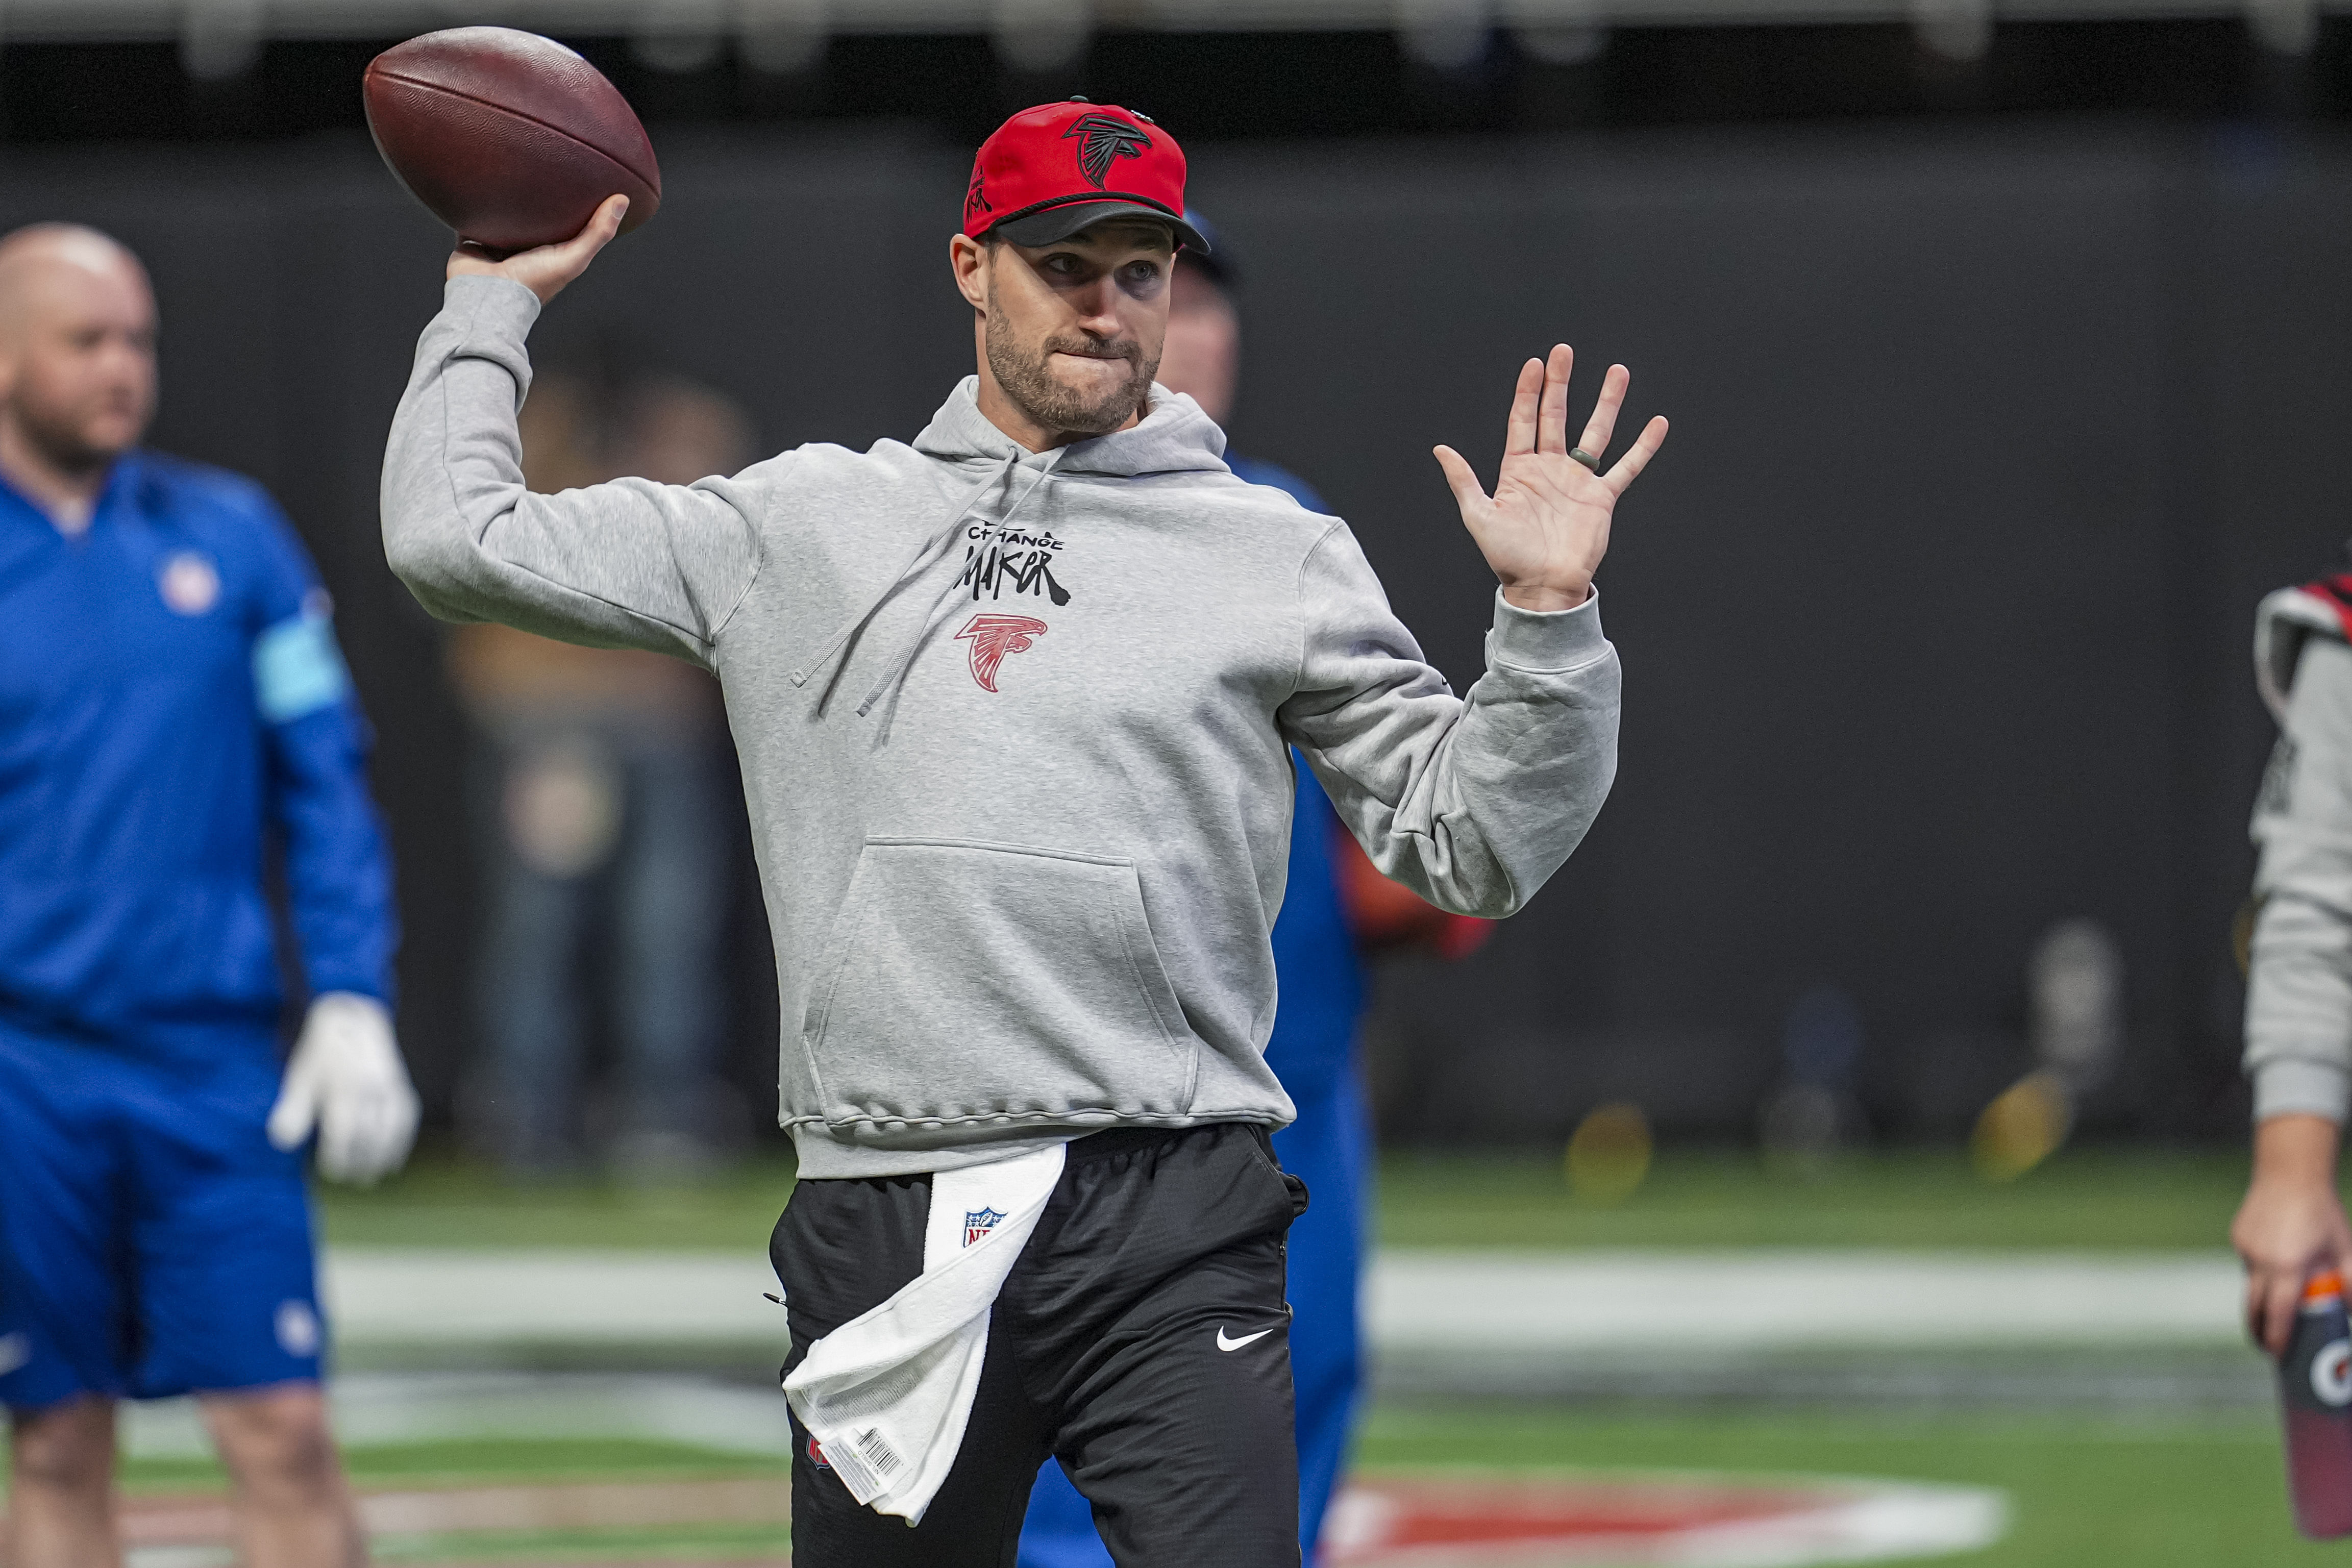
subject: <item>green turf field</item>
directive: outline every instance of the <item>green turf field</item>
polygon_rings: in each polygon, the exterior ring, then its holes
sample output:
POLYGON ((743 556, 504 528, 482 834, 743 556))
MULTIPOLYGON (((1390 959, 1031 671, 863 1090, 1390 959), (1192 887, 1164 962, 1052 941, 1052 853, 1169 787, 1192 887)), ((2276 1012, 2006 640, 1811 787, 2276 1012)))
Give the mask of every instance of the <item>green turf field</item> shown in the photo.
POLYGON ((402 1174, 371 1189, 315 1186, 329 1244, 377 1246, 600 1248, 763 1249, 793 1182, 790 1158, 745 1161, 695 1185, 651 1187, 587 1179, 513 1184, 482 1163, 423 1153, 402 1174))
MULTIPOLYGON (((1629 1201, 1603 1208, 1578 1200, 1549 1155, 1397 1155, 1384 1161, 1379 1203, 1382 1240, 1399 1246, 1622 1247, 1858 1246, 1937 1248, 2218 1248, 2244 1180, 2244 1155, 2221 1149, 2068 1151, 2012 1185, 1982 1183, 1958 1151, 1897 1152, 1854 1158, 1813 1180, 1771 1176, 1748 1152, 1667 1150, 1629 1201)), ((762 1248, 793 1180, 788 1161, 751 1161, 698 1186, 648 1189, 591 1182, 511 1186, 479 1164, 429 1156, 374 1190, 320 1189, 328 1239, 342 1244, 389 1246, 762 1248)))
POLYGON ((1952 1559, 1989 1568, 2252 1568, 2346 1561, 2347 1547, 2308 1544, 2294 1534, 2285 1508, 2277 1437, 2268 1420, 2124 1425, 2063 1418, 1895 1418, 1796 1414, 1649 1416, 1486 1403, 1383 1406, 1370 1414, 1359 1455, 1366 1469, 1423 1471, 1453 1464, 1509 1468, 1578 1466, 1799 1472, 1995 1486, 2009 1493, 2015 1511, 2010 1538, 1993 1549, 1952 1559))
MULTIPOLYGON (((1368 1471, 1419 1474, 1458 1468, 1514 1469, 1619 1468, 1843 1475, 1993 1486, 2009 1493, 2016 1511, 2010 1539, 1964 1561, 1988 1568, 2249 1568, 2343 1561, 2347 1550, 2301 1542, 2287 1523, 2275 1433, 2266 1419, 2130 1424, 2056 1417, 1896 1417, 1792 1413, 1655 1416, 1574 1410, 1518 1402, 1386 1405, 1370 1413, 1359 1456, 1368 1471)), ((362 1485, 401 1488, 552 1480, 694 1479, 778 1473, 777 1464, 656 1442, 452 1443, 354 1448, 349 1460, 362 1485)), ((775 1532, 753 1525, 401 1538, 383 1542, 385 1560, 658 1551, 686 1555, 773 1550, 775 1532)), ((125 1479, 140 1490, 216 1487, 218 1473, 205 1463, 133 1462, 125 1479)))
POLYGON ((1623 1247, 1863 1246, 1907 1248, 2210 1249, 2221 1246, 2246 1177, 2246 1155, 2234 1150, 2070 1150, 2011 1184, 1986 1184, 1959 1151, 1904 1151, 1857 1156, 1811 1180, 1769 1175, 1751 1152, 1669 1150, 1660 1155, 1643 1186, 1621 1206, 1599 1207, 1579 1201, 1567 1186, 1559 1161, 1538 1155, 1392 1155, 1382 1166, 1380 1202, 1382 1241, 1400 1246, 1623 1247))
MULTIPOLYGON (((1690 1406, 1608 1407, 1523 1403, 1385 1404, 1370 1415, 1361 1453, 1366 1466, 1392 1472, 1454 1467, 1629 1468, 1843 1475, 2000 1487, 2016 1505, 2011 1539, 1967 1560, 1991 1568, 2260 1568, 2352 1556, 2296 1541, 2287 1521, 2274 1429, 2262 1413, 2115 1418, 2022 1412, 1908 1416, 1885 1411, 1690 1406)), ((1851 1159, 1814 1180, 1772 1176, 1749 1153, 1669 1148, 1627 1202, 1605 1207, 1579 1200, 1552 1154, 1393 1155, 1381 1167, 1381 1237, 1391 1246, 1573 1248, 2220 1249, 2244 1177, 2243 1154, 2227 1149, 2090 1149, 2070 1150, 2010 1186, 1986 1186, 1959 1152, 1899 1151, 1851 1159)), ((325 1232, 333 1243, 372 1246, 760 1249, 790 1187, 791 1166, 782 1159, 748 1163, 700 1186, 650 1190, 592 1182, 513 1187, 479 1165, 430 1156, 373 1192, 321 1191, 325 1232)), ((353 1467, 364 1484, 404 1487, 508 1480, 691 1478, 766 1473, 773 1465, 655 1443, 434 1444, 354 1451, 353 1467)), ((386 1541, 385 1560, 415 1562, 564 1552, 574 1560, 620 1551, 716 1556, 772 1550, 751 1525, 693 1529, 386 1541)), ((131 1479, 146 1488, 204 1484, 207 1466, 139 1464, 131 1479)))
MULTIPOLYGON (((587 1439, 563 1441, 459 1440, 347 1448, 344 1458, 356 1485, 369 1491, 453 1489, 491 1486, 767 1479, 788 1488, 788 1472, 781 1461, 657 1441, 587 1439)), ((371 1556, 383 1563, 580 1562, 606 1558, 782 1558, 789 1552, 789 1531, 772 1524, 713 1521, 700 1524, 378 1534, 371 1542, 371 1556)), ((129 1494, 182 1494, 225 1491, 225 1476, 210 1459, 126 1461, 121 1479, 129 1494)))

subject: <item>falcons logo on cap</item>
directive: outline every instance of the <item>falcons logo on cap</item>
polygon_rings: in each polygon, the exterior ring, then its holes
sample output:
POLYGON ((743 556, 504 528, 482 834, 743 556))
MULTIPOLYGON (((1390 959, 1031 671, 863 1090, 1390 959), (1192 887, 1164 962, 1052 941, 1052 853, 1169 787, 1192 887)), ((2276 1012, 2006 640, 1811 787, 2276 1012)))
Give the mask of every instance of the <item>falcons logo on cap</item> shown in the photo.
POLYGON ((1046 622, 1031 617, 985 613, 975 615, 954 637, 971 642, 970 666, 979 686, 992 693, 998 692, 995 676, 1006 655, 1029 651, 1036 638, 1049 631, 1046 622))
POLYGON ((1074 121, 1064 132, 1062 139, 1079 138, 1078 161, 1082 172, 1097 189, 1105 187, 1105 180, 1116 159, 1136 157, 1153 144, 1149 135, 1132 122, 1100 113, 1089 113, 1074 121))

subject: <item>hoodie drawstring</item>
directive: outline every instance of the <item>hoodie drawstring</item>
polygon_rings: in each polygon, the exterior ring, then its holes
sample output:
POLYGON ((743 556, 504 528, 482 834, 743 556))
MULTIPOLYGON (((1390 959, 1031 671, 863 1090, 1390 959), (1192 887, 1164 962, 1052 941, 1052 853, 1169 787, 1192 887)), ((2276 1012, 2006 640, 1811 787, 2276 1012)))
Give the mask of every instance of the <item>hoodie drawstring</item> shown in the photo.
MULTIPOLYGON (((917 632, 910 637, 889 671, 869 691, 856 710, 859 717, 866 716, 883 695, 902 685, 921 650, 944 616, 961 584, 961 575, 947 583, 917 632)), ((1007 526, 1055 469, 1067 447, 1056 448, 1040 467, 1034 480, 999 517, 997 527, 1007 526)), ((1008 465, 1008 473, 1018 461, 1017 454, 1008 465)))
MULTIPOLYGON (((789 674, 794 687, 803 686, 845 649, 900 589, 921 575, 950 549, 958 531, 989 493, 1008 481, 1024 454, 1016 453, 1006 457, 995 475, 976 488, 971 497, 943 528, 922 542, 866 607, 834 634, 808 664, 789 674)), ((856 712, 865 717, 887 692, 902 683, 960 582, 960 579, 948 583, 916 633, 911 637, 889 670, 860 703, 856 712)), ((1003 513, 999 524, 1010 521, 1057 465, 1066 447, 1054 452, 1033 481, 1003 513)))

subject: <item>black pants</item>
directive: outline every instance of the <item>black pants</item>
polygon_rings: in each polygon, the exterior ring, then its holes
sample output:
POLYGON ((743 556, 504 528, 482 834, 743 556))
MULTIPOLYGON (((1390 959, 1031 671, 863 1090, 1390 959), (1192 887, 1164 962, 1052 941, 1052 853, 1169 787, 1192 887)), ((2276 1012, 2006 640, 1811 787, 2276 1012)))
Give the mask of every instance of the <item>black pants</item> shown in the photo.
MULTIPOLYGON (((793 1477, 793 1557, 800 1568, 1012 1568, 1030 1490, 1045 1457, 1054 1455, 1092 1505, 1098 1528, 1118 1568, 1297 1568, 1297 1479, 1285 1294, 1285 1233, 1307 1199, 1303 1183, 1281 1172, 1264 1128, 1230 1123, 1179 1131, 1113 1130, 1073 1142, 1063 1175, 994 1306, 978 1393, 956 1463, 918 1528, 860 1506, 816 1456, 796 1418, 793 1477)), ((772 1233, 772 1258, 787 1296, 795 1366, 810 1343, 886 1299, 920 1273, 931 1180, 919 1176, 803 1181, 772 1233)))

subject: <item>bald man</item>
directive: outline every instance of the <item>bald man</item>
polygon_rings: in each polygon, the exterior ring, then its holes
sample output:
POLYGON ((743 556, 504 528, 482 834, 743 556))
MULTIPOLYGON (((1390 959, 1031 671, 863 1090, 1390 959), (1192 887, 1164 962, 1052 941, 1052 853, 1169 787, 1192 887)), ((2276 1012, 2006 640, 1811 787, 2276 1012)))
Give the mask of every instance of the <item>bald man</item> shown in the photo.
POLYGON ((364 779, 363 732, 311 564, 272 502, 249 480, 138 449, 154 402, 156 312, 145 272, 127 249, 91 229, 45 224, 0 238, 0 1403, 9 1410, 11 1476, 5 1557, 12 1568, 87 1568, 121 1562, 111 1497, 116 1401, 194 1393, 231 1475, 246 1563, 263 1568, 353 1564, 365 1555, 318 1387, 323 1339, 299 1151, 316 1128, 326 1174, 370 1180, 404 1157, 416 1110, 386 1011, 394 934, 387 856, 364 779), (310 1003, 299 1040, 281 1072, 279 969, 263 864, 277 850, 310 1003))

